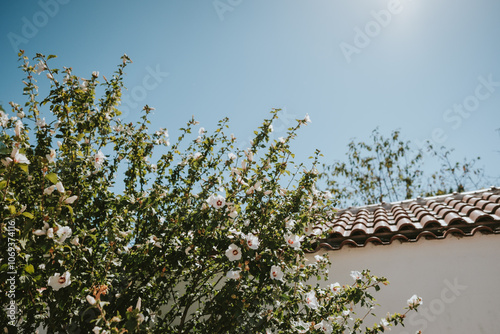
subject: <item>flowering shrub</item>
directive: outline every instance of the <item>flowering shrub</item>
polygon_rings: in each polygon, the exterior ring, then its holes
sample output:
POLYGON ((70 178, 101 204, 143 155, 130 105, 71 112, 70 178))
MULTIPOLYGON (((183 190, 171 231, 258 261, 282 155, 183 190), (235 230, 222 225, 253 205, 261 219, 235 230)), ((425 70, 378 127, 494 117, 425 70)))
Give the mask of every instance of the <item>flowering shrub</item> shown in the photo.
MULTIPOLYGON (((11 102, 11 112, 0 111, 2 164, 0 168, 1 222, 1 244, 14 244, 15 263, 8 262, 3 253, 0 264, 0 291, 7 291, 9 275, 15 273, 15 311, 2 307, 0 322, 23 333, 32 333, 41 326, 49 333, 339 333, 346 331, 376 333, 403 321, 404 314, 389 315, 371 328, 362 327, 363 321, 375 303, 370 292, 387 283, 386 279, 371 275, 369 271, 353 272, 353 285, 328 284, 329 255, 315 255, 316 262, 306 261, 306 250, 315 248, 319 239, 325 232, 324 223, 332 218, 331 195, 316 190, 318 152, 312 159, 310 167, 296 166, 288 146, 299 128, 310 122, 308 114, 278 142, 269 139, 277 109, 263 123, 247 150, 235 149, 236 137, 226 135, 227 119, 221 120, 211 136, 192 118, 171 144, 167 129, 148 132, 148 115, 153 109, 145 105, 140 121, 134 124, 121 121, 119 107, 124 69, 131 60, 125 55, 110 80, 94 71, 89 79, 77 78, 70 68, 52 69, 47 62, 55 56, 36 55, 34 67, 21 51, 20 57, 26 77, 24 92, 28 99, 24 106, 11 102), (43 74, 50 80, 51 90, 47 97, 38 101, 37 77, 43 74), (361 319, 352 314, 358 308, 367 312, 361 319), (101 98, 95 96, 99 86, 104 92, 101 98), (312 280, 325 280, 322 286, 312 280), (197 138, 189 136, 198 129, 197 138)), ((416 308, 422 301, 415 296, 409 300, 408 310, 416 308)), ((1 293, 1 305, 11 305, 12 295, 1 293)))

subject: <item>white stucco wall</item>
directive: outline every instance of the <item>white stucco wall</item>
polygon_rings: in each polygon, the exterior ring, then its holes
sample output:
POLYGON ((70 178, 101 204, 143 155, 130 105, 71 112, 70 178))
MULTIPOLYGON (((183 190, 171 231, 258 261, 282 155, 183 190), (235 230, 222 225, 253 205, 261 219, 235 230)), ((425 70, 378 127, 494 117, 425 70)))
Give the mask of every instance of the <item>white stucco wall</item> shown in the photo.
POLYGON ((418 329, 426 333, 485 333, 489 334, 500 333, 500 235, 485 235, 477 234, 471 237, 459 238, 450 236, 444 240, 421 240, 415 243, 401 243, 397 241, 393 244, 384 246, 370 244, 363 248, 351 248, 345 247, 340 250, 329 252, 332 265, 330 272, 331 283, 338 281, 341 284, 352 284, 353 280, 349 275, 352 270, 370 269, 373 275, 388 277, 390 284, 374 295, 380 305, 376 310, 377 318, 371 318, 367 324, 371 325, 379 320, 389 311, 403 313, 406 302, 414 293, 421 296, 424 302, 417 313, 413 312, 409 314, 404 328, 399 326, 392 329, 391 333, 415 333, 418 329))

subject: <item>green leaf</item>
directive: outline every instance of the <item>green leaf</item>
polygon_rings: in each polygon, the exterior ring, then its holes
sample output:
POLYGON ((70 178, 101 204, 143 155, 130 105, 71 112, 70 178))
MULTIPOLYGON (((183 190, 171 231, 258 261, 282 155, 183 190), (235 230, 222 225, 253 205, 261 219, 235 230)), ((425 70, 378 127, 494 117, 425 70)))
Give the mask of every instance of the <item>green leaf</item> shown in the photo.
POLYGON ((26 164, 18 164, 18 165, 24 172, 29 173, 28 165, 26 164))
POLYGON ((34 269, 33 265, 29 264, 30 265, 26 265, 24 269, 25 271, 26 272, 30 274, 33 274, 34 273, 34 269))
POLYGON ((7 183, 7 182, 6 180, 2 180, 1 182, 0 180, 0 189, 4 189, 6 187, 7 183))
POLYGON ((8 154, 10 153, 10 149, 2 142, 0 140, 0 154, 8 154))
POLYGON ((30 219, 34 219, 33 213, 32 215, 30 212, 23 212, 22 215, 30 219))
POLYGON ((56 55, 49 55, 47 58, 47 60, 54 58, 58 58, 57 57, 56 55))
POLYGON ((46 178, 51 182, 54 184, 55 184, 59 181, 58 180, 57 174, 53 173, 50 173, 46 175, 46 178))

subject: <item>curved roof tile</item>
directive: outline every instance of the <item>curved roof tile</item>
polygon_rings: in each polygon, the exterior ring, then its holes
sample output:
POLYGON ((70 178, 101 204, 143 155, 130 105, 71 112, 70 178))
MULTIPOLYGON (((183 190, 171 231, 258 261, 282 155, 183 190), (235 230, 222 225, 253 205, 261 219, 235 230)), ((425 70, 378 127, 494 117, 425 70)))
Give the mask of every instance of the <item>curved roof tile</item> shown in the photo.
POLYGON ((340 210, 332 221, 327 223, 330 229, 328 238, 320 241, 317 249, 322 248, 336 250, 346 245, 353 247, 363 247, 368 243, 380 245, 387 245, 396 240, 403 242, 416 242, 421 239, 435 239, 444 240, 448 235, 461 236, 473 236, 476 232, 500 234, 500 189, 494 187, 490 188, 467 193, 458 193, 422 199, 422 198, 393 203, 340 210))

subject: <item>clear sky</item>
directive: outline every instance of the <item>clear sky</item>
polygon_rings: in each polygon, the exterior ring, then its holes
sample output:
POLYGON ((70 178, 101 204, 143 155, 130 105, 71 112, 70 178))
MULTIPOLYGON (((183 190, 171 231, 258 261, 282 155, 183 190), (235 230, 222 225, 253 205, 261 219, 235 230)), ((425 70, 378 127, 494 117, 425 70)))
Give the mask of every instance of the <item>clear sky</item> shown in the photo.
POLYGON ((214 129, 217 121, 227 115, 231 120, 231 129, 243 144, 272 108, 283 108, 282 119, 275 124, 275 138, 282 136, 293 119, 310 115, 312 123, 301 131, 295 143, 296 161, 304 161, 317 147, 324 155, 324 163, 342 159, 350 138, 366 139, 377 125, 385 136, 397 128, 417 147, 426 140, 456 149, 456 158, 481 156, 486 172, 499 176, 500 154, 500 80, 500 0, 383 0, 166 0, 162 1, 96 0, 42 0, 37 1, 2 1, 0 5, 0 102, 5 106, 9 101, 22 102, 22 73, 18 68, 16 49, 24 49, 31 58, 36 52, 59 55, 53 63, 56 67, 71 66, 76 74, 88 79, 94 70, 110 77, 124 52, 134 61, 128 68, 125 83, 129 90, 123 105, 125 119, 135 120, 141 107, 146 103, 156 108, 152 121, 154 127, 167 127, 171 131, 183 126, 192 114, 208 130, 214 129))

